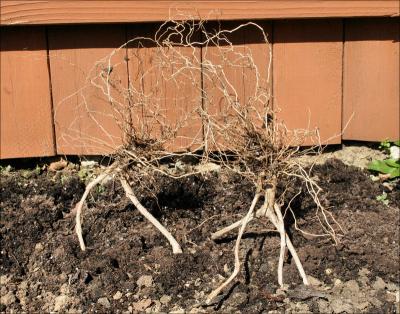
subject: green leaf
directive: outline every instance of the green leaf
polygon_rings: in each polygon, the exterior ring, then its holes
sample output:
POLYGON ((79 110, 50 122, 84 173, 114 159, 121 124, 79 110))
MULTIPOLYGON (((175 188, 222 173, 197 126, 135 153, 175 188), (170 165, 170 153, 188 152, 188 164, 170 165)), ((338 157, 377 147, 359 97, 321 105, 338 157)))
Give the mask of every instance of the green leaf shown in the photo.
POLYGON ((398 161, 396 161, 392 159, 387 159, 385 160, 374 160, 368 165, 368 169, 374 171, 376 171, 385 174, 389 174, 391 179, 392 178, 400 177, 400 167, 398 161))
POLYGON ((393 178, 400 177, 400 168, 391 168, 393 169, 390 173, 389 171, 390 175, 390 178, 393 178))
POLYGON ((396 168, 400 168, 400 161, 393 159, 387 159, 383 161, 388 165, 388 166, 396 168))
POLYGON ((370 170, 377 171, 383 173, 389 173, 392 171, 393 167, 388 166, 385 161, 381 160, 374 160, 368 165, 368 169, 370 170))
POLYGON ((399 146, 400 146, 400 139, 398 140, 393 142, 394 145, 399 146))
POLYGON ((379 148, 386 151, 389 150, 389 149, 391 145, 389 140, 387 139, 384 140, 380 143, 379 148))

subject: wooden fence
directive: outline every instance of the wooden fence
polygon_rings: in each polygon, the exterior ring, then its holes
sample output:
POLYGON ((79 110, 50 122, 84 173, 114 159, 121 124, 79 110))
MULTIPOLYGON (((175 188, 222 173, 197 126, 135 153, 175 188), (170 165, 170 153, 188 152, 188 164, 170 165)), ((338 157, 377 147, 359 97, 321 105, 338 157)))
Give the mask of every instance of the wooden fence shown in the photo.
MULTIPOLYGON (((174 9, 192 9, 203 18, 214 18, 209 13, 211 9, 219 9, 217 14, 219 20, 257 19, 267 32, 272 43, 273 84, 274 106, 281 108, 281 116, 290 128, 319 127, 322 140, 329 139, 328 143, 337 144, 344 140, 379 141, 386 138, 398 138, 400 133, 399 76, 399 47, 400 27, 398 15, 400 4, 396 1, 352 1, 212 1, 174 2, 174 9)), ((59 154, 104 154, 108 150, 104 148, 89 148, 83 135, 78 132, 74 141, 67 141, 60 134, 82 113, 75 109, 76 97, 70 97, 65 108, 57 112, 57 104, 84 86, 87 73, 94 63, 133 36, 139 34, 149 36, 157 22, 167 18, 171 11, 171 1, 1 1, 1 141, 0 158, 52 156, 59 154)), ((251 45, 254 51, 265 49, 261 42, 252 39, 250 32, 237 40, 237 45, 251 45)), ((83 119, 77 129, 101 138, 100 132, 83 119)), ((101 111, 105 99, 94 92, 90 96, 96 110, 101 111)), ((132 63, 128 62, 125 72, 120 77, 127 80, 132 63)), ((267 60, 259 59, 258 63, 267 64, 267 60)), ((204 53, 199 46, 198 55, 204 53)))

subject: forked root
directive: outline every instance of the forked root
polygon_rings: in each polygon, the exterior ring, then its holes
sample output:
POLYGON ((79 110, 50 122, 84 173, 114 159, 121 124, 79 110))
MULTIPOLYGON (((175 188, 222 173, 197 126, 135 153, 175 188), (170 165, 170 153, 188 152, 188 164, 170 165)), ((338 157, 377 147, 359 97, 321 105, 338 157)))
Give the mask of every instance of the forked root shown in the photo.
POLYGON ((247 214, 241 221, 241 227, 239 231, 235 246, 234 254, 235 256, 235 261, 234 270, 230 277, 221 285, 218 288, 211 292, 207 298, 206 303, 210 304, 213 299, 236 277, 240 270, 240 261, 239 256, 240 242, 248 222, 250 221, 253 214, 254 209, 260 197, 258 192, 253 199, 252 203, 249 210, 247 214))
POLYGON ((278 265, 278 282, 282 287, 283 283, 283 268, 285 252, 286 247, 287 247, 292 256, 299 273, 302 279, 304 285, 309 285, 309 283, 303 267, 301 262, 293 245, 290 239, 285 230, 284 222, 283 217, 281 213, 280 206, 275 202, 274 209, 275 213, 271 211, 267 211, 267 216, 274 225, 277 230, 279 231, 281 239, 281 243, 280 254, 278 265))
MULTIPOLYGON (((309 285, 308 279, 301 262, 293 245, 290 239, 285 230, 283 217, 281 212, 280 207, 277 203, 274 203, 274 208, 278 218, 279 224, 283 232, 281 233, 281 237, 283 236, 285 237, 285 241, 284 241, 289 251, 292 256, 299 273, 303 281, 304 286, 305 285, 309 285)), ((281 267, 281 272, 283 273, 283 255, 280 269, 281 267)), ((281 286, 284 283, 282 282, 281 286)), ((282 239, 281 242, 282 244, 282 239)), ((281 249, 282 251, 282 246, 281 249)), ((285 249, 284 247, 283 250, 285 249)))
POLYGON ((147 210, 139 201, 134 194, 132 189, 126 180, 127 179, 120 179, 122 186, 125 191, 127 197, 131 200, 134 205, 144 217, 148 220, 166 237, 172 247, 174 254, 182 253, 182 249, 178 243, 169 231, 149 212, 147 210))
POLYGON ((283 284, 283 267, 286 247, 287 247, 292 256, 301 277, 304 285, 310 285, 301 262, 291 241, 285 230, 284 222, 280 207, 277 203, 274 203, 273 208, 266 209, 267 202, 259 209, 258 209, 254 215, 253 211, 258 199, 256 194, 249 211, 245 217, 238 221, 212 234, 211 238, 215 240, 223 235, 240 226, 240 229, 235 247, 235 267, 233 272, 227 280, 217 288, 209 294, 205 303, 210 304, 213 299, 227 286, 228 286, 237 275, 240 269, 239 252, 240 241, 247 225, 255 216, 258 218, 265 215, 273 224, 279 233, 281 238, 281 243, 278 267, 278 282, 281 287, 283 284))

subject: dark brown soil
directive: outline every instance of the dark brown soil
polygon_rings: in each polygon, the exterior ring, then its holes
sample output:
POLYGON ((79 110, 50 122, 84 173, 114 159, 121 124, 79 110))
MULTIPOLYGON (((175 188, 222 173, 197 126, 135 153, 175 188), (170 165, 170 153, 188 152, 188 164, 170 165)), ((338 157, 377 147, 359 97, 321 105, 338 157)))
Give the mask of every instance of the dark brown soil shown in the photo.
MULTIPOLYGON (((287 295, 276 295, 277 283, 276 267, 279 253, 279 239, 276 233, 269 231, 272 226, 255 223, 250 225, 241 245, 245 266, 232 287, 219 302, 206 308, 202 304, 206 295, 232 272, 235 232, 216 243, 210 240, 210 234, 240 218, 247 210, 253 195, 252 186, 241 178, 217 173, 174 181, 163 180, 157 203, 152 195, 140 189, 141 201, 176 237, 185 252, 180 255, 173 255, 168 244, 161 234, 140 215, 125 197, 118 182, 111 181, 91 195, 85 212, 83 226, 87 250, 81 252, 74 230, 74 218, 64 218, 83 193, 84 185, 75 172, 43 173, 16 171, 1 175, 1 210, 0 233, 1 254, 0 267, 2 304, 0 310, 8 312, 39 312, 56 310, 75 312, 114 312, 139 311, 141 302, 148 299, 147 311, 168 311, 182 309, 193 312, 230 312, 237 310, 249 313, 258 313, 276 310, 281 312, 291 308, 287 298, 293 303, 300 300, 289 293, 302 285, 291 257, 286 259, 284 281, 290 285, 287 295), (142 275, 150 275, 154 282, 147 286, 138 286, 137 281, 142 275), (165 296, 172 297, 168 303, 165 296)), ((327 205, 346 233, 337 247, 330 238, 304 236, 294 228, 293 221, 286 220, 294 244, 304 265, 306 273, 318 279, 328 287, 333 287, 337 278, 343 282, 358 280, 362 269, 369 269, 368 278, 372 284, 379 276, 387 283, 399 286, 399 214, 400 194, 399 183, 388 193, 389 207, 376 200, 376 196, 382 194, 385 187, 370 180, 368 173, 334 160, 329 160, 323 165, 315 166, 314 173, 323 189, 322 201, 327 205)), ((303 193, 291 204, 298 216, 297 225, 308 232, 321 233, 321 228, 315 217, 315 205, 307 194, 303 193)), ((395 308, 384 292, 377 291, 374 295, 381 303, 367 305, 363 311, 392 312, 395 308)), ((314 297, 300 299, 313 312, 320 311, 318 300, 314 297)))

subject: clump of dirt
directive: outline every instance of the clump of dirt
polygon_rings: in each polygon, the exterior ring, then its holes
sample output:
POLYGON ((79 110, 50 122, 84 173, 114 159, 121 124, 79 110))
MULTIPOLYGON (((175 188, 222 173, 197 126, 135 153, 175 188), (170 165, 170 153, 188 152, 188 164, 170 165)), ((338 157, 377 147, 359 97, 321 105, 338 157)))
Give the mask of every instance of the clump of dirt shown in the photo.
POLYGON ((342 149, 337 149, 330 151, 328 150, 322 154, 314 155, 316 156, 305 155, 299 158, 300 161, 306 164, 315 163, 322 165, 329 159, 336 159, 341 160, 344 164, 357 167, 363 169, 367 168, 368 164, 373 160, 382 160, 388 157, 383 151, 378 149, 375 147, 370 147, 363 145, 347 144, 343 145, 342 149))
MULTIPOLYGON (((143 203, 174 234, 184 250, 183 254, 173 255, 165 238, 139 214, 126 198, 118 182, 110 181, 91 195, 84 216, 83 229, 87 250, 81 252, 74 230, 74 220, 66 215, 84 192, 84 184, 76 171, 69 170, 24 176, 22 170, 1 175, 0 261, 1 289, 1 311, 14 312, 40 312, 47 311, 72 312, 136 312, 185 311, 193 313, 226 312, 266 313, 347 312, 392 312, 398 304, 399 274, 399 212, 400 192, 398 186, 388 193, 389 207, 375 199, 386 189, 381 183, 371 181, 366 172, 333 159, 314 167, 313 174, 323 189, 322 203, 329 208, 346 233, 337 246, 330 238, 307 236, 295 229, 293 220, 288 213, 286 222, 306 272, 312 276, 312 288, 305 288, 289 255, 285 261, 284 280, 288 287, 278 288, 276 272, 280 243, 276 232, 271 232, 272 226, 259 223, 250 226, 242 241, 241 254, 245 262, 241 273, 236 282, 224 296, 211 306, 205 307, 203 302, 207 294, 233 271, 233 248, 236 236, 234 232, 217 242, 210 240, 210 234, 239 219, 248 210, 254 191, 250 183, 237 176, 228 175, 222 171, 176 180, 161 178, 159 184, 162 188, 154 195, 139 185, 135 191, 143 203)), ((297 225, 303 230, 317 234, 323 232, 315 216, 315 205, 307 193, 301 193, 291 204, 297 215, 297 225)), ((296 192, 299 186, 295 185, 291 189, 296 192)))

